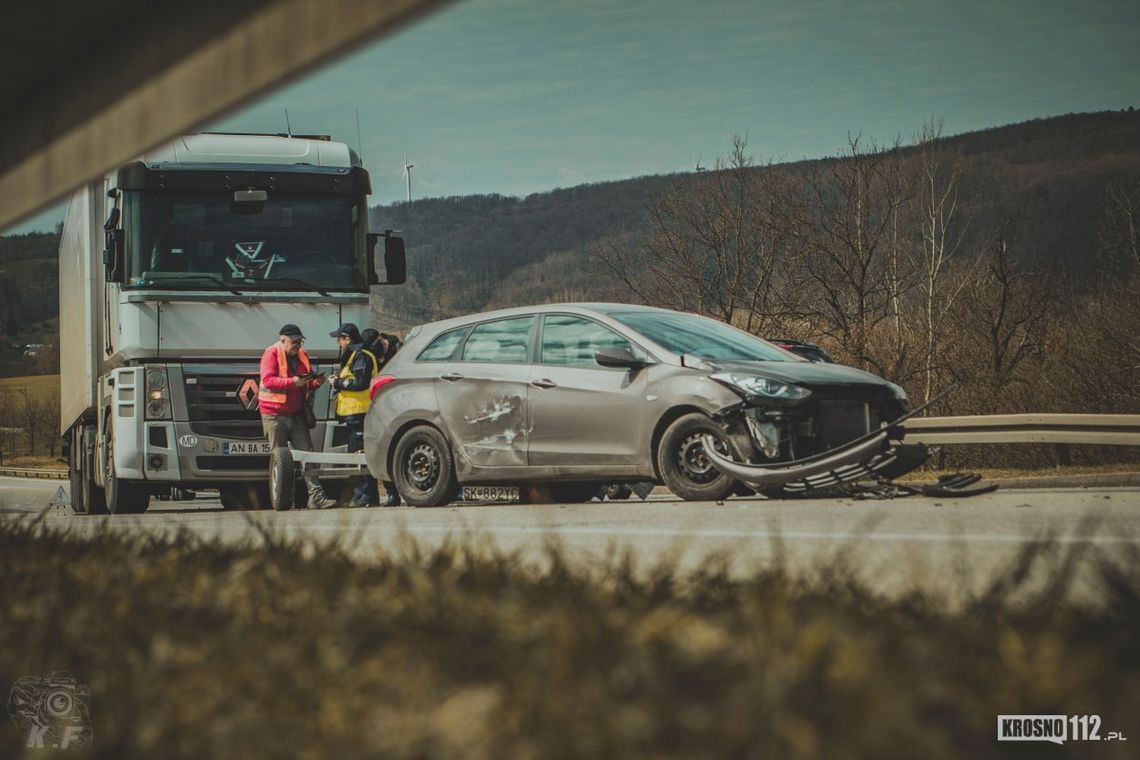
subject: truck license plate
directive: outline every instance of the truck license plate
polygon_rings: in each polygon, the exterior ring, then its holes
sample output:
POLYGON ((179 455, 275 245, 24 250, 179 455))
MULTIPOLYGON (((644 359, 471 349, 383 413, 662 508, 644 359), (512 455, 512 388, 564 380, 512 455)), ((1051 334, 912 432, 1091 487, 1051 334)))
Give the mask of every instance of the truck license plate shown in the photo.
POLYGON ((270 454, 271 450, 269 442, 265 441, 255 442, 224 442, 223 447, 223 455, 243 455, 270 454))
POLYGON ((519 501, 519 486, 463 486, 461 493, 461 499, 471 501, 519 501))

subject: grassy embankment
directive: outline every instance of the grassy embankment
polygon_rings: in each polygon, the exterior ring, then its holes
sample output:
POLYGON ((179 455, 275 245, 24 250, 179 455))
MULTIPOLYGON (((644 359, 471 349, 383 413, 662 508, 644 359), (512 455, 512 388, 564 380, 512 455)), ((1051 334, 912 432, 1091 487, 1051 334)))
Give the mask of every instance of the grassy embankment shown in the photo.
MULTIPOLYGON (((487 547, 458 541, 426 554, 413 545, 361 562, 336 543, 288 542, 269 534, 250 546, 219 545, 191 536, 145 538, 107 533, 86 540, 7 521, 0 529, 0 689, 22 675, 67 669, 89 686, 95 757, 789 757, 990 757, 1012 749, 1044 751, 1043 745, 997 745, 995 719, 1001 713, 1100 714, 1103 728, 1128 734, 1129 744, 1100 742, 1096 757, 1121 757, 1140 736, 1140 561, 1135 549, 1111 560, 1085 544, 1028 545, 1019 559, 962 609, 921 593, 882 599, 852 580, 841 551, 814 581, 796 578, 778 564, 740 580, 714 557, 690 575, 668 565, 641 569, 627 556, 582 567, 552 548, 541 567, 487 547), (1093 609, 1066 600, 1066 584, 1081 563, 1092 563, 1103 582, 1104 604, 1093 609), (1038 561, 1056 567, 1044 591, 1027 593, 1023 581, 1038 561)), ((0 755, 19 752, 13 725, 0 730, 0 755)), ((1068 753, 1087 751, 1087 745, 1068 744, 1068 753)))

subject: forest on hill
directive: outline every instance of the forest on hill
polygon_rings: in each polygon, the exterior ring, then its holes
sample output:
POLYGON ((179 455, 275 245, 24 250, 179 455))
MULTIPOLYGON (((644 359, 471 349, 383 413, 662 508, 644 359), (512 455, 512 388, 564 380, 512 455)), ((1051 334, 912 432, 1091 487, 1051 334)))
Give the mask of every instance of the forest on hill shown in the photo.
MULTIPOLYGON (((590 250, 617 240, 635 241, 644 236, 654 201, 667 191, 697 191, 710 172, 645 177, 561 189, 520 198, 494 195, 434 198, 373 208, 372 228, 400 230, 408 244, 411 287, 381 291, 382 310, 407 323, 439 318, 495 307, 558 300, 619 298, 625 291, 606 268, 591 261, 590 250)), ((1140 176, 1140 113, 1128 110, 1042 119, 944 138, 940 148, 962 158, 957 186, 958 218, 966 223, 960 246, 963 253, 976 252, 995 228, 1014 221, 1020 248, 1037 263, 1062 266, 1077 283, 1090 284, 1104 215, 1106 187, 1140 176)), ((761 160, 752 169, 759 175, 776 172, 797 178, 857 159, 848 151, 824 159, 769 165, 761 160)), ((917 149, 912 142, 878 147, 860 139, 859 152, 882 152, 903 161, 914 159, 917 149)), ((763 157, 763 145, 748 145, 749 152, 763 157)), ((729 161, 732 146, 726 140, 722 162, 729 161)))

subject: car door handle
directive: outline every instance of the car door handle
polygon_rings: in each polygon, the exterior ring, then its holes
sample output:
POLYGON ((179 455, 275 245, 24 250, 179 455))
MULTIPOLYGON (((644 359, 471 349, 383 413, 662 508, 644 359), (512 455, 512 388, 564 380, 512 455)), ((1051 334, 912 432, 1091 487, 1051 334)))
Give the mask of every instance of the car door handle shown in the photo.
POLYGON ((547 389, 557 387, 557 383, 547 378, 537 380, 533 380, 531 384, 537 387, 547 389))
POLYGON ((440 380, 441 379, 449 381, 455 381, 463 378, 464 376, 460 373, 456 372, 452 372, 441 376, 440 380))

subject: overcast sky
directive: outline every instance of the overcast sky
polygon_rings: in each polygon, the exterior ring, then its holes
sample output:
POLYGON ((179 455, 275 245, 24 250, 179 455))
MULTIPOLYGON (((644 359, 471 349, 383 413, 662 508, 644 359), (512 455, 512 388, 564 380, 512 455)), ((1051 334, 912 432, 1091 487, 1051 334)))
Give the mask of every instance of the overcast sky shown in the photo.
MULTIPOLYGON (((881 140, 910 139, 924 118, 937 114, 949 134, 1059 114, 1140 106, 1140 3, 1135 0, 874 1, 646 0, 463 0, 215 123, 210 129, 283 132, 287 106, 294 132, 322 132, 356 145, 355 109, 359 109, 364 160, 373 177, 373 204, 404 198, 401 170, 406 145, 413 168, 413 197, 493 193, 520 195, 588 182, 688 170, 699 154, 706 166, 727 152, 732 133, 749 133, 752 152, 762 159, 788 160, 834 154, 852 131, 881 140)), ((57 209, 12 232, 51 228, 63 215, 57 209)))

